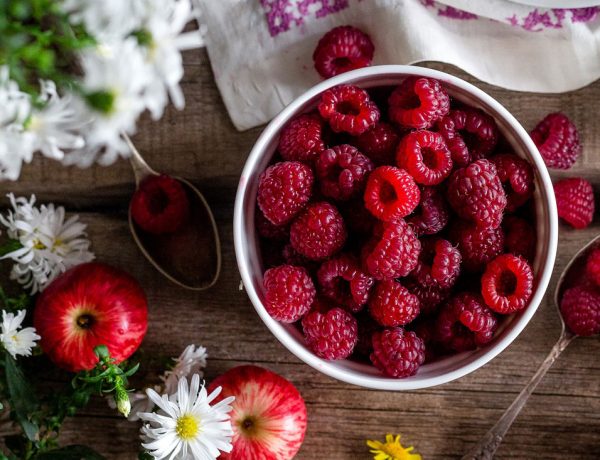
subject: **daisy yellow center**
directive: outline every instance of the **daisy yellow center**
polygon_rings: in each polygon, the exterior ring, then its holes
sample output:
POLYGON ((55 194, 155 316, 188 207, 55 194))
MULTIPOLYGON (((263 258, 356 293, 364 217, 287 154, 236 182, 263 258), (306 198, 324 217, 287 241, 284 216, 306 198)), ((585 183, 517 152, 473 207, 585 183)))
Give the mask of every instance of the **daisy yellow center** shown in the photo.
POLYGON ((187 414, 178 418, 176 424, 176 430, 178 437, 184 440, 190 440, 196 437, 200 430, 200 424, 198 419, 192 415, 187 414))

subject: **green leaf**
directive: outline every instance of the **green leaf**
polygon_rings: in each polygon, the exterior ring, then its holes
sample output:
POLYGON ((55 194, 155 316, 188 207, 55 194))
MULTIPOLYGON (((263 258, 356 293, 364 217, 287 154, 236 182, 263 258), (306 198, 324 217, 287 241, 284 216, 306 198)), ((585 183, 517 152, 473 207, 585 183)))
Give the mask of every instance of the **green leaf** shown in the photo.
POLYGON ((83 445, 71 445, 68 446, 41 453, 36 455, 32 460, 106 460, 106 457, 101 455, 91 448, 83 445))
POLYGON ((21 426, 28 439, 32 441, 36 441, 38 436, 39 429, 37 425, 30 420, 30 415, 38 409, 38 403, 34 393, 17 364, 10 354, 5 354, 5 369, 8 393, 11 403, 11 407, 15 414, 17 421, 21 426))
POLYGON ((3 256, 14 251, 22 248, 23 246, 18 240, 10 239, 4 245, 0 246, 0 256, 3 256))
POLYGON ((114 109, 114 99, 115 97, 113 93, 105 91, 95 91, 85 95, 85 98, 88 104, 94 109, 100 112, 108 114, 114 109))

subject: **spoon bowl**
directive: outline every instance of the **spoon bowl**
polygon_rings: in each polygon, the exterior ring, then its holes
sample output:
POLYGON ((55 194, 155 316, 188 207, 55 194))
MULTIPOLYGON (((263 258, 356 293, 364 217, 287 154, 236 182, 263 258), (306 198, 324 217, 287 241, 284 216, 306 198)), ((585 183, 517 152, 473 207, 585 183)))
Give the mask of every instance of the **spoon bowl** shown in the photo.
MULTIPOLYGON (((133 219, 130 205, 128 213, 129 227, 134 240, 144 255, 158 271, 171 281, 178 285, 187 289, 198 291, 206 290, 215 284, 219 276, 222 263, 220 242, 216 222, 209 206, 203 195, 195 186, 185 179, 174 177, 184 188, 190 204, 190 215, 187 221, 174 233, 156 235, 145 231, 138 226, 133 219)), ((133 153, 130 159, 134 172, 137 189, 146 178, 161 175, 147 164, 128 136, 124 134, 124 138, 133 153)))

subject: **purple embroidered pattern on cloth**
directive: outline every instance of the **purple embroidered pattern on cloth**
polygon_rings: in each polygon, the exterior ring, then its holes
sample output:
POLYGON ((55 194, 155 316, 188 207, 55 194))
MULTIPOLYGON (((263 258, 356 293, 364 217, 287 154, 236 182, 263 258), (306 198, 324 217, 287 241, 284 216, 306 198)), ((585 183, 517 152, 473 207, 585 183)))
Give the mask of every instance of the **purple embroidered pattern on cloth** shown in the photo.
POLYGON ((349 0, 261 0, 261 4, 266 13, 266 17, 269 30, 271 36, 275 36, 290 29, 293 26, 300 26, 304 23, 304 19, 309 16, 313 16, 317 18, 321 18, 340 11, 349 6, 349 0))
POLYGON ((546 29, 558 29, 563 27, 563 23, 569 19, 572 23, 585 22, 589 22, 595 19, 600 11, 600 7, 587 7, 589 8, 569 9, 562 9, 542 10, 542 13, 536 8, 523 18, 518 18, 516 14, 506 19, 512 26, 519 26, 529 31, 536 32, 542 31, 546 29))

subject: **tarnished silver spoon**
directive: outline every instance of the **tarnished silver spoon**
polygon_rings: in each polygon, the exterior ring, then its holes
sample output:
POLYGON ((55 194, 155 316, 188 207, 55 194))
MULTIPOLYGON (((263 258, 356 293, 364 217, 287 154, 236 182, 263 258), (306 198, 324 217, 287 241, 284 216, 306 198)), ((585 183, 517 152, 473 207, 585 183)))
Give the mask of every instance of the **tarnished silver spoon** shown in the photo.
MULTIPOLYGON (((190 217, 182 227, 172 234, 155 235, 145 232, 133 220, 130 205, 128 214, 130 230, 136 243, 144 255, 154 266, 161 273, 170 280, 182 287, 198 291, 208 289, 216 283, 221 269, 221 249, 217 226, 210 207, 201 192, 187 180, 178 177, 174 178, 183 185, 188 197, 190 205, 190 217)), ((143 180, 151 176, 161 175, 147 164, 128 136, 123 134, 124 138, 131 150, 130 160, 134 173, 137 189, 143 180)))
POLYGON ((598 235, 578 251, 569 262, 563 271, 557 283, 554 295, 554 302, 557 307, 562 327, 560 337, 539 367, 537 371, 497 422, 461 460, 491 460, 507 432, 534 390, 558 357, 566 348, 573 339, 577 336, 567 328, 560 311, 560 299, 562 295, 564 282, 572 268, 586 256, 591 248, 600 241, 600 235, 598 235))

